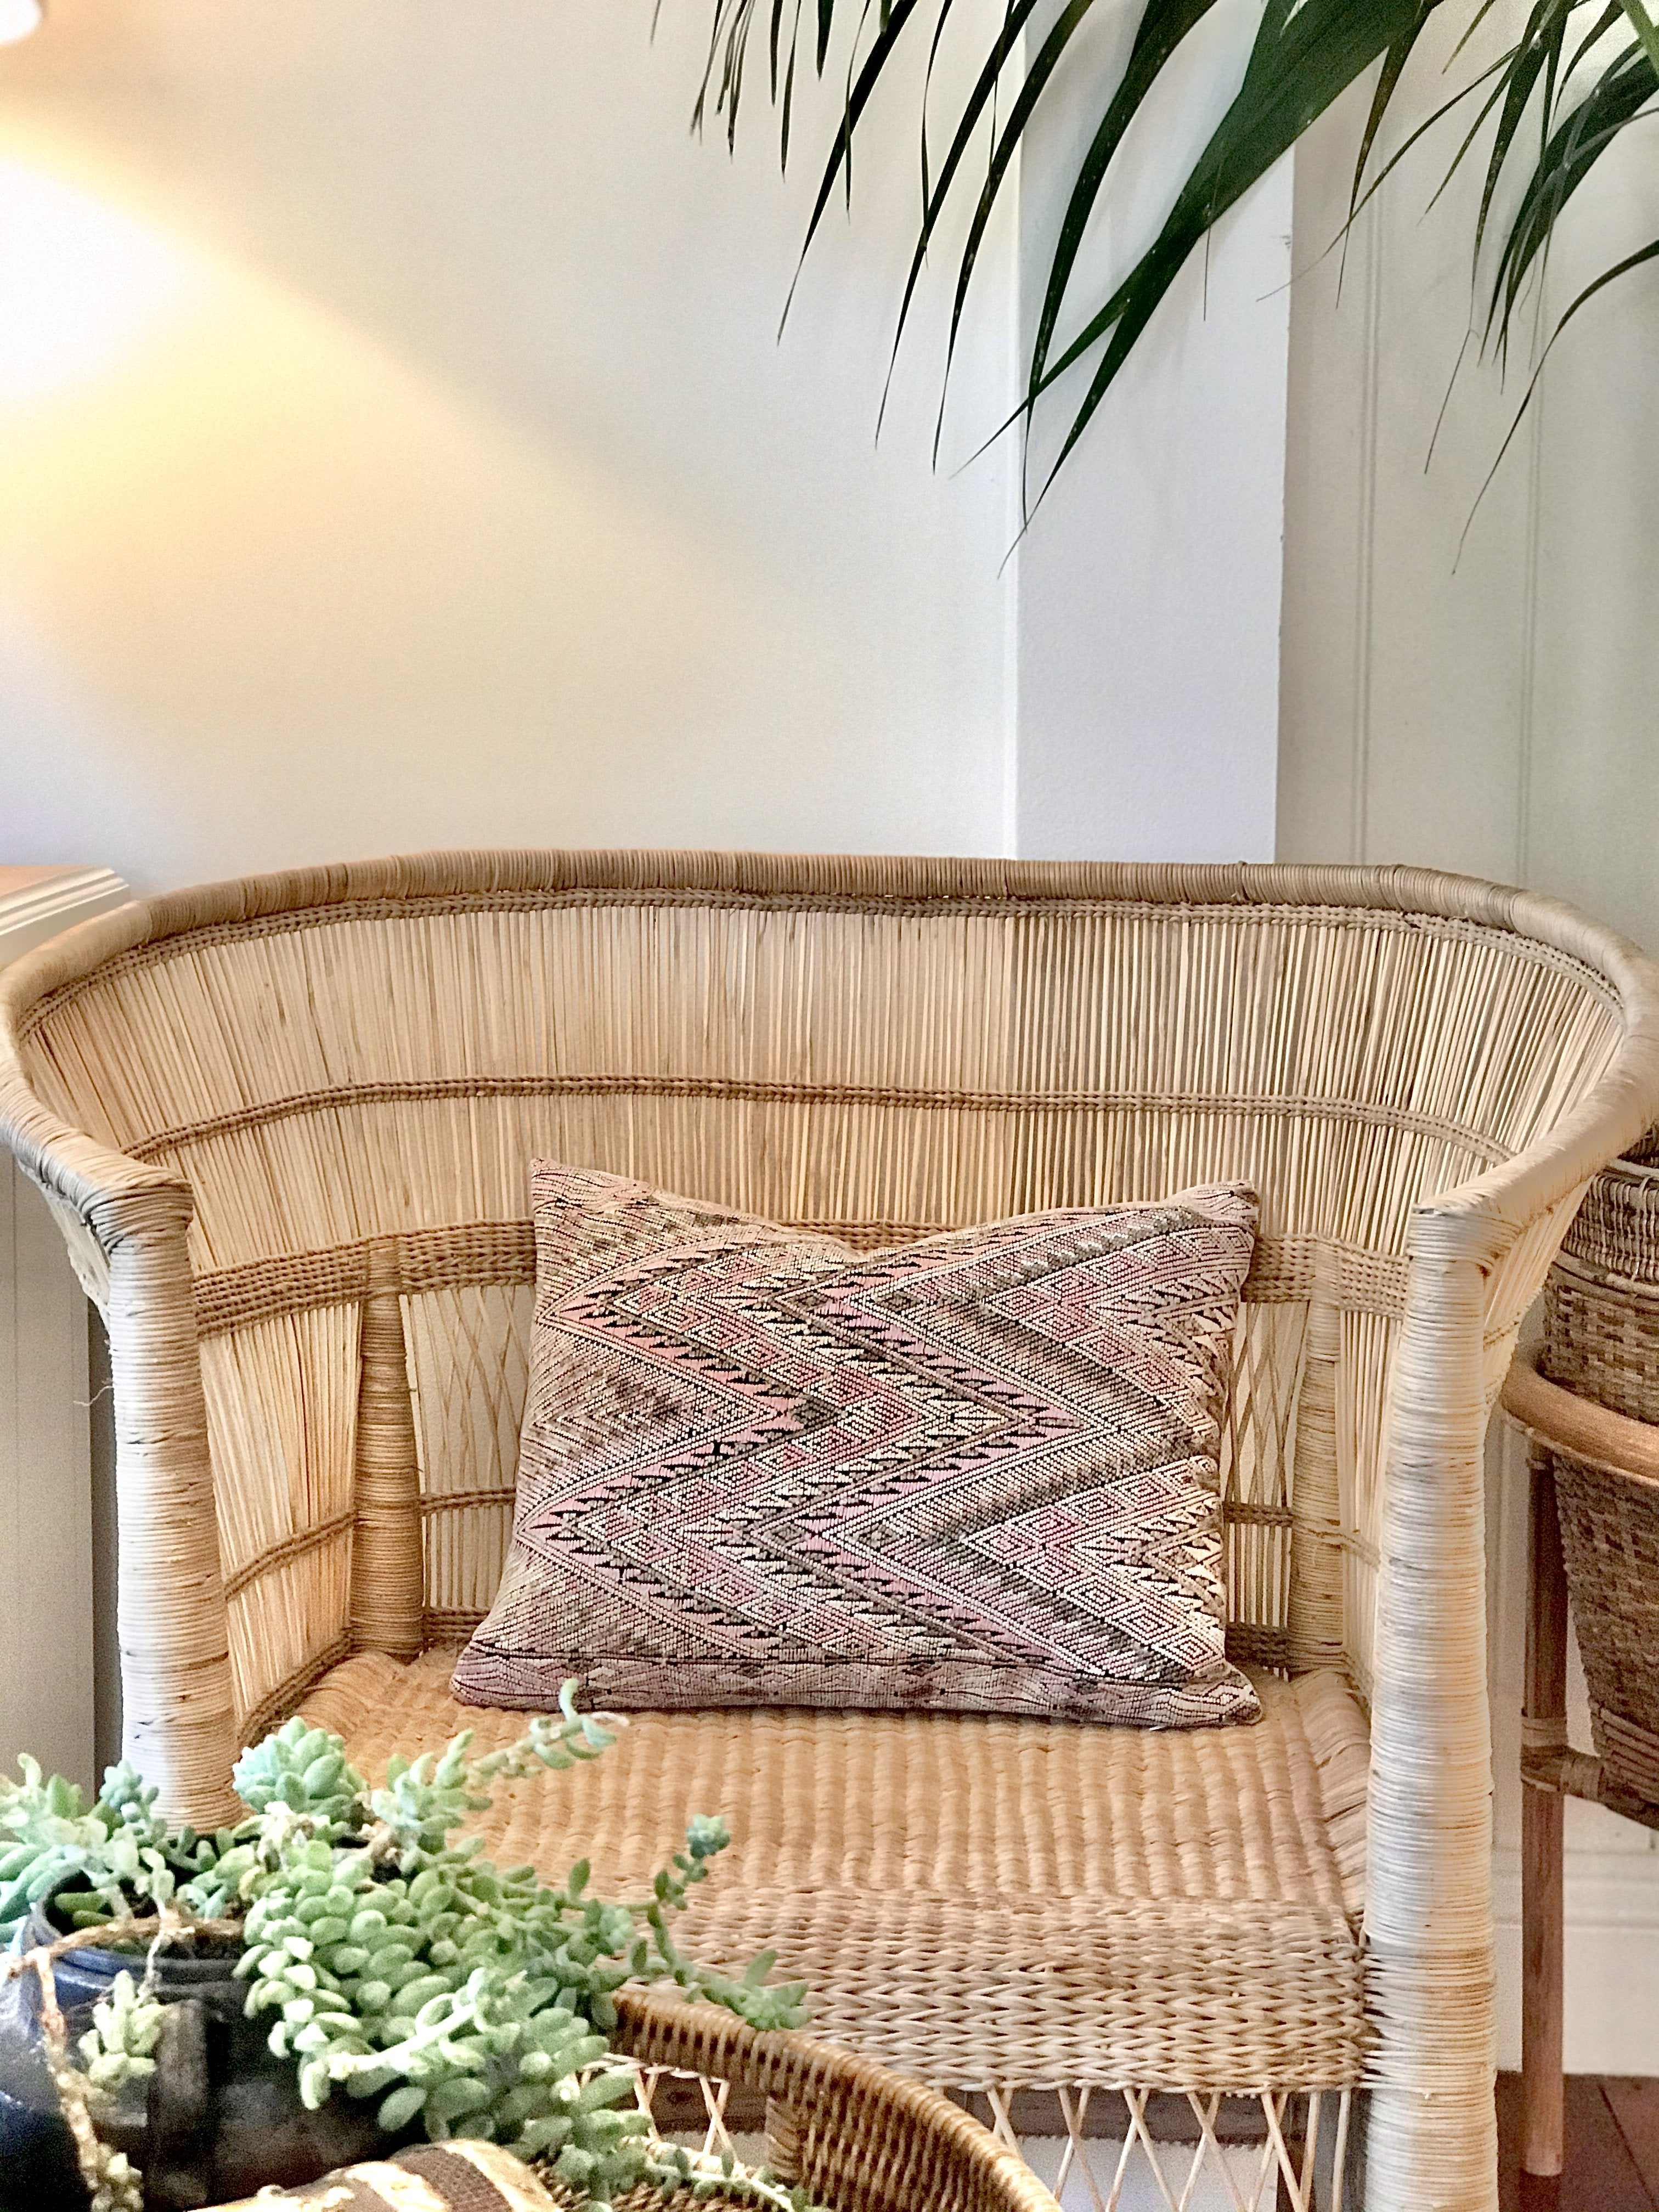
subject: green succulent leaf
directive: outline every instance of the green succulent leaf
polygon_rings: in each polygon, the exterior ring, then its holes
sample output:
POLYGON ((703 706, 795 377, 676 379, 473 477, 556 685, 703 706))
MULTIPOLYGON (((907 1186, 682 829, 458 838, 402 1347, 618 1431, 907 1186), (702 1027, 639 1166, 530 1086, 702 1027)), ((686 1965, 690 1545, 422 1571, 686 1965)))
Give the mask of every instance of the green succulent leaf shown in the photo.
POLYGON ((257 1814, 279 1805, 316 1823, 319 1830, 338 1834, 354 1826, 362 1820, 368 1784, 347 1763, 343 1739, 307 1724, 298 1716, 240 1757, 232 1778, 240 1797, 257 1814))

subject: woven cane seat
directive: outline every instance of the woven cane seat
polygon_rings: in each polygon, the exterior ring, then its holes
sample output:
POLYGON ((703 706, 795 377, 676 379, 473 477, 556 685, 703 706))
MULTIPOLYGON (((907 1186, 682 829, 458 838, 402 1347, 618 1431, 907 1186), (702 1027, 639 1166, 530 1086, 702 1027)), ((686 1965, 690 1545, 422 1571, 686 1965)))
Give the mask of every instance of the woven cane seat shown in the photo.
MULTIPOLYGON (((798 1710, 637 1715, 603 1759, 565 1775, 504 1786, 482 1830, 495 1856, 556 1875, 586 1856, 598 1895, 641 1898, 693 1814, 725 1814, 734 1844, 693 1905, 685 1940, 701 1955, 732 1968, 775 1946, 781 1975, 811 1985, 813 2030, 922 2078, 958 2086, 1116 2082, 1220 2091, 1349 2086, 1360 2072, 1364 2006, 1357 1918, 1362 1902, 1366 1739, 1364 1718, 1338 1676, 1257 1677, 1265 1717, 1256 1726, 1166 1734, 978 1716, 842 1714, 798 1710)), ((409 1665, 368 1654, 339 1665, 304 1701, 307 1716, 344 1736, 356 1761, 375 1778, 391 1753, 440 1747, 464 1727, 492 1748, 523 1733, 524 1716, 457 1705, 447 1692, 453 1653, 432 1652, 409 1665)))

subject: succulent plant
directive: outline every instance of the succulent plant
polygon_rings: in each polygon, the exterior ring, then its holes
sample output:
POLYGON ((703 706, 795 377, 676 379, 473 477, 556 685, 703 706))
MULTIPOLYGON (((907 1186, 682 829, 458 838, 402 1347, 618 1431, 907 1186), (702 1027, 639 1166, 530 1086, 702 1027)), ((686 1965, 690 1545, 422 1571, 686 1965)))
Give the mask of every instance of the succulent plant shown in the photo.
POLYGON ((342 1741, 295 1717, 255 1747, 244 1752, 232 1775, 237 1794, 255 1814, 263 1814, 276 1804, 307 1816, 320 1831, 331 1826, 342 1830, 360 1815, 368 1786, 347 1763, 342 1741))
POLYGON ((79 1788, 58 1776, 45 1779, 38 1763, 26 1756, 20 1760, 21 1781, 0 1774, 0 1943, 8 1942, 34 1907, 70 1889, 78 1899, 73 1911, 100 1919, 123 1913, 129 1897, 165 1901, 172 1897, 179 1878, 164 1822, 155 1813, 156 1793, 125 1763, 109 1768, 96 1804, 88 1812, 79 1788))
MULTIPOLYGON (((373 2100, 383 2130, 495 2139, 551 2171, 577 2204, 599 2209, 641 2182, 736 2197, 783 2209, 805 2203, 795 2191, 724 2161, 699 2161, 661 2141, 639 2101, 635 2069, 610 2049, 617 1990, 629 1981, 666 1978, 766 2029, 798 2022, 802 1990, 771 1984, 769 1953, 738 1980, 693 1962, 677 1947, 672 1925, 730 1838, 721 1820, 696 1818, 644 1899, 618 1904, 592 1898, 585 1861, 554 1887, 528 1866, 500 1869, 461 1829, 490 1804, 489 1784, 598 1758, 615 1739, 606 1717, 580 1711, 567 1684, 558 1715, 535 1718, 517 1744, 474 1759, 471 1732, 416 1759, 394 1759, 377 1789, 350 1765, 342 1740, 296 1717, 242 1755, 234 1776, 250 1817, 212 1836, 164 1828, 153 1793, 129 1767, 112 1768, 90 1813, 76 1790, 26 1761, 21 1783, 0 1782, 0 1903, 12 1928, 40 1903, 92 1940, 118 1941, 140 1921, 169 1933, 207 1921, 240 1933, 247 2016, 267 2021, 270 2051, 293 2063, 302 2102, 315 2109, 337 2094, 373 2100)), ((79 2046, 87 2092, 96 2098, 154 2068, 161 2011, 147 1984, 123 1973, 79 2046)))
POLYGON ((94 2027, 81 2039, 80 2047, 89 2086, 94 2093, 109 2095, 130 2081, 145 2078, 155 2070, 155 2050, 160 2039, 165 2008, 161 2003, 142 1994, 131 1974, 124 1971, 116 1977, 109 1996, 94 2006, 94 2027))

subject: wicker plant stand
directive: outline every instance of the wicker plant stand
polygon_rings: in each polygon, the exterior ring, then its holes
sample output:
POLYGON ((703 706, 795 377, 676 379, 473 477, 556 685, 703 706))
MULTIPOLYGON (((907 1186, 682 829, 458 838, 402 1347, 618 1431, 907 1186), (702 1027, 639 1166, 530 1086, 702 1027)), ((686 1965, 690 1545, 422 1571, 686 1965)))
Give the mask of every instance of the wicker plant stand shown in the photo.
POLYGON ((1563 2167, 1563 1801, 1577 1796, 1659 1830, 1659 1168, 1639 1156, 1618 1161, 1595 1179, 1548 1281, 1544 1337, 1535 1364, 1516 1363, 1503 1401, 1531 1442, 1528 1636, 1522 1734, 1523 2095, 1521 2165, 1531 2202, 1547 2203, 1563 2167), (1577 1633, 1589 1697, 1594 1753, 1574 1749, 1568 1741, 1565 1696, 1569 1608, 1577 1633))
MULTIPOLYGON (((616 2045, 640 2064, 642 2099, 653 2107, 665 2101, 665 2084, 690 2082, 696 2088, 696 2122, 712 2153, 729 2148, 728 2100, 763 2104, 768 2162, 781 2179, 799 2183, 830 2212, 1055 2212, 1055 2201, 1015 2153, 944 2096, 843 2051, 798 2034, 760 2036, 714 2006, 623 1994, 616 2045)), ((663 2212, 694 2202, 689 2192, 672 2199, 643 2190, 627 2200, 629 2212, 663 2212)), ((726 2212, 732 2199, 699 2195, 695 2201, 709 2212, 726 2212)), ((658 2110, 658 2123, 665 2128, 679 2117, 658 2110)), ((755 2212, 750 2202, 731 2212, 755 2212)), ((501 2212, 519 2212, 509 2199, 501 2212)), ((473 2200, 455 2196, 457 2208, 473 2200)))

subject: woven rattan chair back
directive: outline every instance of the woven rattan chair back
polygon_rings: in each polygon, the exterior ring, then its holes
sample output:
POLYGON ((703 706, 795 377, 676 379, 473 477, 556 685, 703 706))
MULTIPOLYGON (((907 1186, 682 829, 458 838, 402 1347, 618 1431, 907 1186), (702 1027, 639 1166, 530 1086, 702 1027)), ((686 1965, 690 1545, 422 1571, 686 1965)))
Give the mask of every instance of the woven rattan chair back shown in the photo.
POLYGON ((1216 1178, 1248 1177, 1262 1199, 1224 1455, 1231 1645, 1241 1658, 1292 1669, 1336 1664, 1374 1708, 1370 1957, 1407 2166, 1422 2127, 1417 2089, 1449 2035, 1463 2085, 1489 2019, 1488 1741, 1482 1638, 1480 1439, 1517 1328, 1589 1176, 1659 1113, 1654 977, 1633 950, 1546 900, 1416 871, 1128 867, 708 855, 447 854, 248 881, 161 899, 94 924, 23 963, 0 983, 0 1129, 54 1203, 89 1289, 109 1315, 118 1430, 127 1741, 177 1808, 208 1820, 223 1809, 230 1752, 355 1646, 403 1651, 465 1628, 489 1604, 507 1535, 533 1264, 525 1168, 538 1154, 606 1169, 872 1245, 1008 1212, 1145 1196, 1216 1178), (419 1529, 395 1494, 412 1421, 419 1529), (374 1392, 406 1351, 412 1395, 374 1392))

